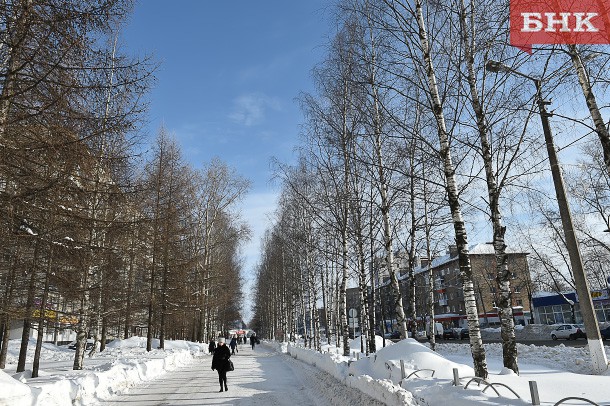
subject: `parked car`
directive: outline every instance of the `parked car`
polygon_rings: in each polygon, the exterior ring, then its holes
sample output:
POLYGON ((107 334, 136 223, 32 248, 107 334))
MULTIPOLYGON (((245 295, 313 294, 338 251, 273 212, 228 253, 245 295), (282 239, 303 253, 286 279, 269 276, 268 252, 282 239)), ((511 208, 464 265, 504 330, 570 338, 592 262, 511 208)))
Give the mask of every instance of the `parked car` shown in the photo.
POLYGON ((459 339, 459 329, 453 328, 447 328, 449 329, 444 329, 442 337, 444 338, 442 339, 459 339))
POLYGON ((586 338, 586 333, 583 325, 577 324, 562 324, 557 327, 551 331, 551 339, 556 340, 562 338, 569 340, 573 340, 580 338, 586 338))
POLYGON ((463 328, 459 329, 459 339, 461 340, 465 339, 469 339, 469 332, 468 328, 463 328))
POLYGON ((383 335, 387 339, 400 339, 400 332, 398 331, 391 331, 393 332, 389 332, 383 335))
MULTIPOLYGON (((87 339, 86 346, 86 350, 88 350, 92 349, 94 344, 94 340, 92 339, 87 339)), ((73 341, 68 345, 68 349, 75 350, 76 350, 77 340, 73 341)))
MULTIPOLYGON (((434 323, 435 333, 435 337, 437 338, 441 338, 443 337, 444 329, 441 323, 437 322, 434 323)), ((426 335, 429 340, 432 329, 432 327, 428 321, 426 324, 426 335)))
POLYGON ((601 330, 600 329, 601 336, 603 340, 610 339, 610 326, 609 326, 605 328, 601 330))

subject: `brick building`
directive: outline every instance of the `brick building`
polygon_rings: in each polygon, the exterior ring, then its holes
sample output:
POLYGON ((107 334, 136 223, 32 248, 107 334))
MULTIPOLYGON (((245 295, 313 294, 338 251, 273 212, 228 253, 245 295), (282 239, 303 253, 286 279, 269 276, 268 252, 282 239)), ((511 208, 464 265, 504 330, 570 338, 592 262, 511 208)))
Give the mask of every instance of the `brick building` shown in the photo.
MULTIPOLYGON (((466 313, 459 271, 457 247, 450 246, 445 255, 434 259, 431 264, 433 276, 434 306, 435 318, 446 326, 464 326, 466 322, 466 313)), ((499 291, 495 276, 495 256, 492 244, 479 244, 470 248, 470 257, 480 322, 490 324, 499 323, 497 307, 499 291)), ((508 264, 511 276, 512 304, 516 323, 527 324, 531 317, 531 307, 530 303, 531 281, 527 260, 527 253, 517 251, 507 248, 508 264)), ((427 262, 417 261, 415 271, 416 307, 418 318, 422 324, 421 318, 429 313, 427 302, 429 287, 427 262)), ((407 261, 399 253, 396 260, 403 303, 406 311, 409 302, 407 261)), ((384 311, 387 319, 394 319, 394 310, 391 305, 388 277, 384 277, 380 289, 384 299, 384 311)), ((380 270, 379 274, 384 276, 384 270, 380 270)))

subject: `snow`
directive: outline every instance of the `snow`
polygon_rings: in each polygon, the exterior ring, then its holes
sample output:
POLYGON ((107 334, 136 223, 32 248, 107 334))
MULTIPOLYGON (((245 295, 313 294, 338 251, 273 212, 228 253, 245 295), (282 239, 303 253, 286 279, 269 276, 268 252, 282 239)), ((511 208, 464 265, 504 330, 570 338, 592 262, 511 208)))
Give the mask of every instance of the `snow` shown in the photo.
MULTIPOLYGON (((322 354, 297 346, 289 345, 286 350, 294 357, 329 372, 338 379, 388 405, 439 405, 449 402, 452 406, 483 405, 518 405, 531 404, 529 381, 536 381, 542 405, 553 405, 565 397, 584 397, 602 405, 610 401, 609 372, 601 376, 589 375, 591 369, 587 348, 566 347, 561 344, 555 347, 518 345, 520 376, 502 366, 502 344, 485 344, 489 374, 488 381, 509 386, 520 398, 505 387, 496 385, 491 389, 470 381, 474 374, 469 346, 465 344, 437 344, 438 353, 432 352, 427 346, 412 339, 406 339, 382 349, 368 357, 345 357, 338 355, 329 348, 322 354), (460 379, 460 387, 453 386, 453 368, 457 368, 460 379), (349 365, 347 369, 329 365, 330 360, 341 365, 349 365), (402 359, 407 379, 403 379, 400 363, 402 359), (434 376, 429 370, 434 370, 434 376)), ((579 401, 566 401, 564 405, 581 405, 579 401)), ((352 347, 352 354, 360 348, 358 344, 352 347)))
MULTIPOLYGON (((377 353, 366 356, 360 353, 360 337, 350 342, 350 357, 343 356, 340 349, 331 344, 323 345, 321 353, 304 347, 303 344, 267 342, 253 351, 245 345, 236 356, 236 373, 229 379, 244 380, 243 388, 230 392, 235 404, 309 404, 305 402, 297 402, 286 387, 300 386, 299 394, 306 394, 313 404, 323 404, 324 396, 335 396, 326 388, 329 374, 354 392, 370 396, 382 405, 441 405, 447 403, 453 406, 472 405, 531 405, 529 381, 536 381, 542 405, 553 405, 564 397, 583 397, 599 404, 610 404, 610 371, 603 375, 590 375, 589 349, 563 346, 550 347, 518 344, 520 376, 503 367, 501 344, 485 344, 490 382, 501 384, 488 387, 470 381, 474 374, 468 344, 438 343, 436 353, 423 343, 410 338, 393 343, 387 339, 384 349, 382 337, 376 337, 377 353), (459 372, 460 386, 453 386, 453 368, 459 372), (402 374, 401 361, 405 371, 405 379, 402 374), (239 372, 240 368, 247 367, 246 372, 239 372), (502 385, 510 387, 519 397, 502 385)), ((103 352, 85 359, 85 370, 72 371, 74 351, 47 343, 43 344, 40 377, 31 379, 31 369, 19 374, 15 372, 19 346, 19 340, 10 341, 6 369, 0 372, 0 405, 84 405, 99 404, 126 394, 151 393, 148 389, 137 389, 150 385, 160 391, 172 392, 151 383, 181 373, 176 385, 185 385, 185 378, 196 389, 202 392, 197 383, 204 379, 212 392, 217 384, 215 375, 208 367, 207 345, 182 341, 166 341, 166 349, 147 352, 145 338, 134 337, 129 339, 111 341, 103 352)), ((364 399, 339 397, 335 404, 367 404, 364 399)), ((31 340, 27 365, 31 366, 35 342, 31 340)), ((565 405, 580 405, 580 401, 567 401, 565 405)), ((221 397, 214 404, 224 403, 221 397)))
MULTIPOLYGON (((0 394, 0 405, 88 405, 134 386, 141 382, 153 379, 187 364, 192 361, 193 357, 208 349, 205 345, 181 341, 166 341, 166 351, 156 350, 146 353, 146 338, 134 337, 126 340, 116 340, 108 344, 104 352, 85 359, 85 369, 81 371, 72 371, 74 351, 47 343, 43 345, 39 378, 31 378, 31 369, 21 373, 15 372, 19 351, 20 340, 10 340, 7 360, 7 368, 0 372, 0 382, 3 389, 0 394)), ((27 366, 31 365, 35 347, 35 340, 30 340, 28 347, 27 366)), ((156 348, 160 343, 155 339, 152 346, 156 348)))

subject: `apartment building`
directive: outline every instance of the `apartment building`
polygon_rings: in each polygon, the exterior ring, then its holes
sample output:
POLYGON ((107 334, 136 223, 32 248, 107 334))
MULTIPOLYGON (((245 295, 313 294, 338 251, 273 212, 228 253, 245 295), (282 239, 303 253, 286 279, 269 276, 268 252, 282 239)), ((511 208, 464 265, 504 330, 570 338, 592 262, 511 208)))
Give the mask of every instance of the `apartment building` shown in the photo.
MULTIPOLYGON (((445 255, 433 259, 430 265, 432 273, 432 289, 434 297, 434 308, 435 318, 447 327, 458 326, 465 326, 466 316, 464 298, 459 270, 457 246, 449 246, 445 255)), ((478 244, 470 248, 470 258, 480 322, 492 325, 499 323, 497 304, 499 296, 499 291, 496 279, 494 248, 491 244, 478 244)), ((529 324, 531 317, 531 281, 526 252, 522 252, 507 248, 508 266, 511 273, 512 305, 516 324, 529 324)), ((418 259, 414 270, 415 280, 415 298, 418 323, 423 324, 425 318, 430 312, 427 302, 430 290, 428 263, 418 259)), ((409 302, 409 278, 407 262, 404 255, 397 253, 396 262, 399 282, 405 310, 409 302)), ((395 317, 390 298, 389 279, 380 268, 381 281, 380 290, 386 319, 394 319, 395 317)))

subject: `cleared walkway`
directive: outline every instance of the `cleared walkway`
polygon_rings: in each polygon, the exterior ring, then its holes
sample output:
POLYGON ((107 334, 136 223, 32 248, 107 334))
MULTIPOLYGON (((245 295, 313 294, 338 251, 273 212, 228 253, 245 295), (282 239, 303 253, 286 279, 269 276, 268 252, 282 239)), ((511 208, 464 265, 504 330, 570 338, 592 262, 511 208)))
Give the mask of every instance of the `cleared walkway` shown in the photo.
POLYGON ((193 364, 186 368, 168 373, 162 378, 131 389, 127 393, 100 404, 119 406, 134 406, 213 405, 258 405, 271 406, 282 405, 297 406, 326 405, 375 406, 382 404, 358 391, 347 387, 331 376, 313 367, 294 359, 287 355, 278 353, 262 345, 256 347, 253 352, 250 346, 242 345, 238 354, 231 356, 236 370, 228 373, 228 392, 218 392, 219 388, 217 373, 211 370, 211 356, 197 358, 193 364))

